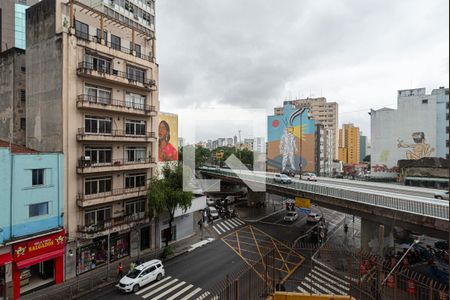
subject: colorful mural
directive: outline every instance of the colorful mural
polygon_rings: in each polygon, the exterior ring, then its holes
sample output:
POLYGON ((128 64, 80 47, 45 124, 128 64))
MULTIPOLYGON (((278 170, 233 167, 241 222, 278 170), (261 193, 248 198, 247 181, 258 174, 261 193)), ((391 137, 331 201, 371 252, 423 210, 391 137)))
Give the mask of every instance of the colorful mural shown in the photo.
POLYGON ((290 104, 286 103, 284 107, 284 115, 268 116, 268 151, 267 155, 269 171, 288 172, 293 171, 298 173, 301 167, 303 172, 314 172, 315 132, 315 124, 314 120, 308 118, 309 109, 297 109, 290 104))
POLYGON ((160 121, 158 133, 159 137, 159 161, 174 161, 178 160, 178 116, 174 114, 165 113, 161 112, 159 116, 160 121))
POLYGON ((431 144, 426 144, 425 141, 425 136, 424 132, 413 132, 412 136, 414 143, 415 144, 406 144, 403 140, 399 139, 397 140, 398 144, 398 149, 403 148, 412 149, 407 151, 406 152, 406 158, 409 160, 417 160, 425 157, 429 157, 432 155, 431 154, 436 150, 429 145, 431 144))

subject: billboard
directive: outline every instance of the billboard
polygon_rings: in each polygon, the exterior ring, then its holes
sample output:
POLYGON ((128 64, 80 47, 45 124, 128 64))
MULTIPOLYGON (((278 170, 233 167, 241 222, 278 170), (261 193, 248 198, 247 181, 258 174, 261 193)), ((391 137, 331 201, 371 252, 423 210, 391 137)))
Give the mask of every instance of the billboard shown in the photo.
POLYGON ((159 116, 159 120, 158 135, 159 140, 158 145, 158 154, 160 162, 169 161, 178 161, 178 115, 174 114, 160 112, 159 116))
POLYGON ((298 109, 289 103, 285 103, 282 115, 268 116, 268 128, 267 167, 268 171, 285 172, 292 172, 299 173, 300 169, 304 172, 314 172, 315 168, 315 121, 308 118, 309 109, 305 108, 298 109))

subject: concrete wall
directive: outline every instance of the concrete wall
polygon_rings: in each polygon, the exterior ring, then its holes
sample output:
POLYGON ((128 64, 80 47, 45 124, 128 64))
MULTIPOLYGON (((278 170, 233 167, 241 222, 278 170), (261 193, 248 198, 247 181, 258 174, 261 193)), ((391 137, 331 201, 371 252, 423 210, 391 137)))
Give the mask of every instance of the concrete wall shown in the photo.
POLYGON ((447 145, 447 141, 449 140, 449 134, 447 131, 449 121, 447 120, 447 116, 449 113, 449 109, 448 105, 449 101, 449 88, 440 88, 432 91, 432 95, 436 96, 437 105, 436 103, 437 109, 437 121, 438 127, 437 125, 436 140, 436 156, 444 158, 449 154, 449 149, 447 145))

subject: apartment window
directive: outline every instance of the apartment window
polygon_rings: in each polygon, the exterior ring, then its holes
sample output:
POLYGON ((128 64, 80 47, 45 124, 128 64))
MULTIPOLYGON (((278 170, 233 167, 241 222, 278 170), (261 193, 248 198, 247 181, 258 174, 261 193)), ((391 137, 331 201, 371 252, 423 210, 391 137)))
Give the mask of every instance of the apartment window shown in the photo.
POLYGON ((127 92, 126 95, 125 100, 127 108, 128 107, 132 107, 134 108, 143 110, 145 106, 146 98, 147 97, 138 94, 130 93, 127 92))
POLYGON ((87 96, 87 100, 91 102, 97 102, 103 104, 111 104, 111 99, 112 91, 111 89, 94 86, 86 85, 85 88, 85 93, 87 96))
POLYGON ((146 155, 146 150, 145 148, 129 147, 127 148, 126 149, 126 158, 127 162, 141 162, 145 161, 146 155))
POLYGON ((20 129, 22 130, 26 130, 26 118, 20 118, 20 129))
POLYGON ((85 226, 89 226, 98 224, 102 224, 107 221, 111 219, 111 214, 112 210, 111 207, 102 207, 104 208, 99 208, 94 210, 90 210, 85 212, 85 226))
POLYGON ((44 169, 33 169, 32 172, 32 186, 43 185, 44 183, 44 169))
POLYGON ((449 113, 446 114, 446 119, 449 120, 449 113))
POLYGON ((85 180, 85 194, 88 195, 103 193, 110 192, 112 191, 112 177, 103 177, 101 178, 89 178, 85 180))
POLYGON ((137 201, 131 201, 126 203, 126 215, 132 215, 144 212, 146 211, 146 201, 144 200, 139 200, 137 201))
MULTIPOLYGON (((108 33, 105 29, 103 33, 104 44, 107 45, 108 45, 108 33)), ((99 29, 97 29, 97 35, 96 33, 97 43, 101 43, 101 30, 99 29)))
POLYGON ((112 148, 110 147, 91 147, 89 146, 85 148, 85 156, 89 156, 90 157, 90 161, 94 164, 108 164, 112 162, 112 148))
POLYGON ((126 120, 126 134, 129 135, 146 135, 146 123, 145 121, 133 120, 126 120))
POLYGON ((24 74, 26 71, 26 67, 22 66, 21 69, 21 70, 24 74))
POLYGON ((446 147, 449 148, 449 140, 446 140, 446 147))
POLYGON ((422 104, 428 104, 428 99, 423 99, 422 102, 422 104))
POLYGON ((48 210, 48 202, 42 202, 44 203, 33 204, 29 206, 29 218, 41 216, 48 215, 49 211, 48 210))
POLYGON ((121 49, 121 38, 115 35, 111 34, 111 46, 112 48, 120 51, 121 49))
POLYGON ((112 119, 110 118, 104 117, 100 117, 86 116, 85 119, 85 132, 88 133, 110 134, 112 133, 112 119))
POLYGON ((448 135, 449 131, 449 127, 446 127, 446 132, 448 135))
POLYGON ((109 74, 111 69, 111 64, 110 60, 100 57, 88 54, 85 57, 85 67, 89 69, 96 70, 96 71, 109 74))
POLYGON ((23 103, 24 102, 26 101, 26 91, 24 90, 20 90, 20 99, 23 103))
POLYGON ((82 22, 76 20, 75 22, 75 26, 76 36, 87 40, 89 39, 89 25, 82 22))
POLYGON ((146 184, 146 174, 130 174, 125 176, 125 188, 127 189, 140 187, 144 187, 146 184))
POLYGON ((134 44, 134 49, 136 53, 136 56, 140 58, 141 56, 141 45, 137 44, 134 44))
POLYGON ((137 68, 127 65, 127 69, 126 67, 127 73, 127 78, 132 81, 135 81, 143 83, 145 82, 145 71, 141 69, 137 68))

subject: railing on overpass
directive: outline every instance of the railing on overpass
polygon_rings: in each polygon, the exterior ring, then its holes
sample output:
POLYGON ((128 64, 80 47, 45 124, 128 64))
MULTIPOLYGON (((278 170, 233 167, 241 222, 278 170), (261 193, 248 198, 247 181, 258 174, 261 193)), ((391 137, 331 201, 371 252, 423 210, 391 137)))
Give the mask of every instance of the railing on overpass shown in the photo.
POLYGON ((355 191, 348 187, 330 187, 330 186, 294 181, 290 184, 284 184, 274 181, 274 177, 269 177, 265 174, 259 173, 256 175, 249 173, 249 171, 243 171, 237 174, 232 171, 228 171, 220 169, 202 167, 200 171, 216 174, 228 177, 243 179, 258 183, 264 183, 269 185, 281 187, 287 190, 295 191, 307 192, 319 195, 326 196, 369 205, 391 209, 438 219, 449 220, 449 206, 448 202, 436 199, 404 195, 393 197, 380 194, 374 194, 369 192, 355 191))

